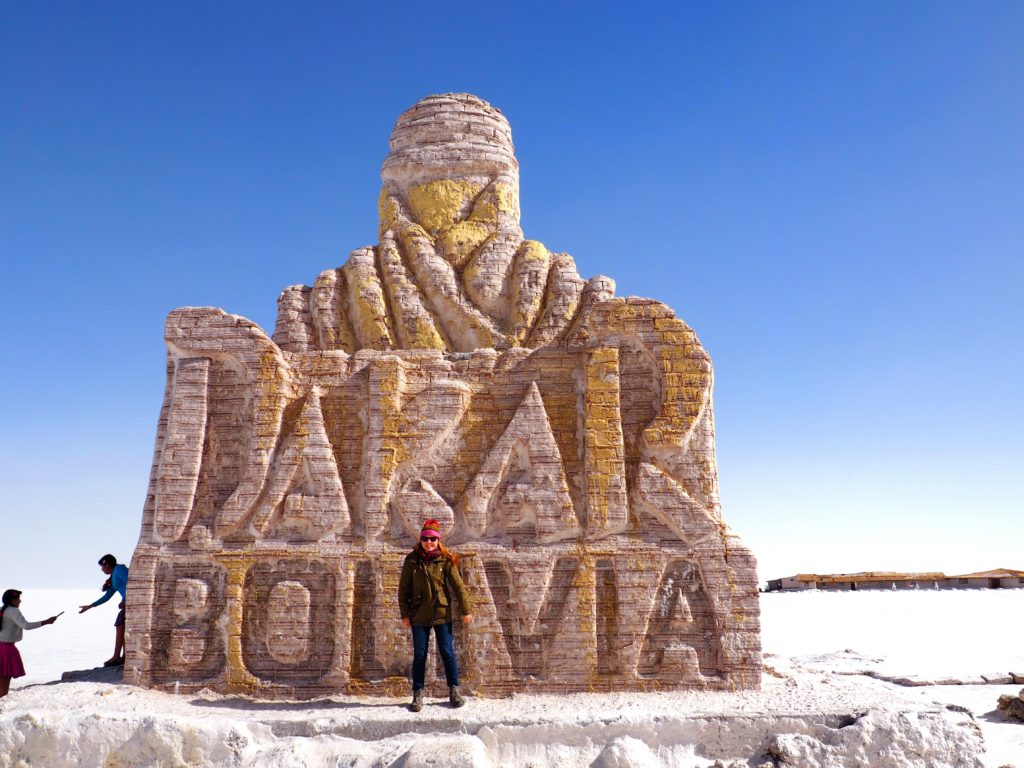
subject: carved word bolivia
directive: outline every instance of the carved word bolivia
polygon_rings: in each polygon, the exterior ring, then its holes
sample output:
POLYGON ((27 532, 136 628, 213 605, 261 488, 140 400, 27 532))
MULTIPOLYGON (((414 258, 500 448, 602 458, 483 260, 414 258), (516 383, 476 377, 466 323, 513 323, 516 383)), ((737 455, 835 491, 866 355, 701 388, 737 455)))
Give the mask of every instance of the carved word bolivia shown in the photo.
POLYGON ((507 122, 497 109, 466 93, 424 98, 398 119, 383 166, 379 245, 354 251, 344 265, 282 292, 273 340, 253 323, 212 308, 179 308, 166 320, 167 386, 128 602, 130 681, 188 692, 204 687, 279 698, 340 692, 405 693, 411 651, 395 602, 401 562, 427 516, 440 520, 477 602, 477 621, 458 639, 466 685, 480 693, 680 688, 754 688, 761 674, 755 560, 721 521, 715 464, 710 361, 691 329, 658 301, 616 297, 609 278, 580 279, 572 258, 523 237, 519 224, 518 170, 507 122))

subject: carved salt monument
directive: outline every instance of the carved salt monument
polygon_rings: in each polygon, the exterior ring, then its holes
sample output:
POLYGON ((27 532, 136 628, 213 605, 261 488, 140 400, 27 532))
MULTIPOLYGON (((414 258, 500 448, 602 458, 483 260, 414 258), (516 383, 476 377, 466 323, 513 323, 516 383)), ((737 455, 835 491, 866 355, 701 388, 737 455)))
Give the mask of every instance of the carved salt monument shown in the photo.
POLYGON ((477 692, 756 688, 761 674, 756 563, 721 517, 714 450, 711 361, 692 330, 657 300, 615 297, 612 279, 580 277, 572 257, 525 238, 520 227, 518 173, 508 122, 497 109, 467 93, 425 97, 398 118, 383 165, 378 246, 354 250, 345 264, 281 293, 273 338, 249 321, 214 308, 182 308, 166 319, 167 381, 146 505, 128 593, 129 681, 182 692, 208 688, 272 697, 314 696, 338 692, 406 693, 411 644, 399 617, 396 595, 400 566, 426 517, 439 519, 476 601, 476 620, 468 630, 455 622, 464 685, 477 692))

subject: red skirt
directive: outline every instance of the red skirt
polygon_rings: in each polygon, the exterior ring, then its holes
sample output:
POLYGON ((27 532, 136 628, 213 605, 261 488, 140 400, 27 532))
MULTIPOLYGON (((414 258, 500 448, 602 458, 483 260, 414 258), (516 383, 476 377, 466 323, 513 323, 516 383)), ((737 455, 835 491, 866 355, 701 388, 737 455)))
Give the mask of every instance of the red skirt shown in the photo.
POLYGON ((9 678, 14 678, 23 676, 26 674, 20 654, 14 643, 8 643, 4 642, 0 644, 0 677, 9 678))

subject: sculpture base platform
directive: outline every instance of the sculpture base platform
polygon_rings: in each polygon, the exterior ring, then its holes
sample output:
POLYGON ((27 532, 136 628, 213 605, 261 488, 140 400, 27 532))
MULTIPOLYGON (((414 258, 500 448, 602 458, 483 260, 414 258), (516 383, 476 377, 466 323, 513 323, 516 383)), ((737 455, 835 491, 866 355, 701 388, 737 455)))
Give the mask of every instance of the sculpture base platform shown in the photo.
MULTIPOLYGON (((865 676, 826 674, 788 669, 777 677, 766 675, 761 691, 518 695, 500 700, 471 697, 464 709, 451 709, 445 700, 429 698, 422 712, 414 714, 405 709, 407 699, 334 696, 313 701, 271 701, 203 692, 178 696, 128 685, 81 682, 40 685, 15 690, 0 706, 0 765, 41 764, 56 766, 116 764, 425 766, 442 764, 452 766, 683 766, 695 768, 870 766, 874 768, 993 768, 1005 764, 997 754, 984 752, 986 729, 999 728, 980 710, 978 719, 966 708, 922 697, 920 688, 903 688, 865 676)), ((970 686, 950 686, 962 694, 970 686)))

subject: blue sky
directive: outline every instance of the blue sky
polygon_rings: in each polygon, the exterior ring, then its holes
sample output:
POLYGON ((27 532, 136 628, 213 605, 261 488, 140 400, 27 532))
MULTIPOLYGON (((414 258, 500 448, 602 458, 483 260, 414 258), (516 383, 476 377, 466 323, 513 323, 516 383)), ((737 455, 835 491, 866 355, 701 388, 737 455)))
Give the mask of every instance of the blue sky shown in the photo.
POLYGON ((501 108, 511 121, 522 175, 523 226, 528 236, 573 254, 582 274, 613 276, 620 294, 662 299, 695 329, 715 362, 718 457, 724 517, 759 557, 762 579, 804 571, 1024 568, 1024 377, 1022 292, 1024 237, 1024 6, 1018 3, 626 3, 384 4, 352 10, 339 3, 180 3, 25 3, 5 8, 0 28, 0 285, 0 330, 7 361, 1 378, 0 485, 4 538, 3 587, 79 586, 97 578, 96 558, 108 550, 126 559, 137 539, 164 382, 163 320, 175 306, 213 304, 272 328, 278 291, 342 263, 350 250, 375 241, 379 168, 398 113, 430 92, 471 91, 501 108))

